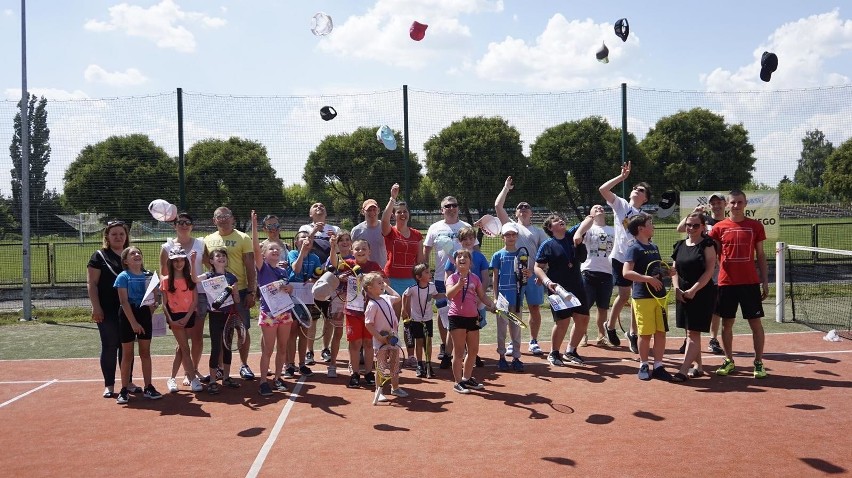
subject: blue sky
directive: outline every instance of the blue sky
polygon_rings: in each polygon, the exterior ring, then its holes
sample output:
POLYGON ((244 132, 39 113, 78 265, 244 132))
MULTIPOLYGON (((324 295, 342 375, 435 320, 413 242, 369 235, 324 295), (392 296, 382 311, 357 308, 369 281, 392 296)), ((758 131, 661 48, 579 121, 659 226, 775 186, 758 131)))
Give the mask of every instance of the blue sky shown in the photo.
MULTIPOLYGON (((127 97, 172 92, 179 86, 190 92, 236 95, 300 95, 339 94, 399 89, 403 83, 420 90, 480 93, 516 93, 584 90, 613 87, 623 82, 633 87, 668 90, 711 91, 762 91, 849 85, 852 77, 852 5, 848 2, 808 2, 785 0, 763 0, 702 2, 660 1, 378 0, 276 1, 268 0, 137 0, 110 0, 27 2, 28 90, 51 99, 127 97), (760 54, 766 49, 777 53, 781 64, 769 84, 758 80, 760 54), (330 14, 335 26, 330 36, 316 37, 310 31, 310 18, 319 10, 330 14), (632 31, 626 43, 613 35, 613 21, 627 16, 632 31), (408 27, 414 19, 429 25, 424 41, 414 42, 408 36, 408 27), (610 64, 598 63, 593 56, 603 40, 610 49, 610 64)), ((0 93, 5 100, 20 99, 20 0, 0 0, 0 93)), ((794 156, 783 169, 758 178, 772 184, 794 167, 794 156)), ((845 126, 826 133, 836 145, 848 138, 845 126)), ((783 133, 795 144, 801 137, 804 126, 783 133)), ((0 169, 0 193, 8 193, 6 167, 0 169)), ((0 118, 0 131, 10 131, 11 118, 0 118)), ((61 178, 54 174, 48 185, 61 188, 61 178)), ((758 145, 765 161, 772 153, 758 145)), ((80 144, 70 144, 69 151, 79 151, 80 144)))

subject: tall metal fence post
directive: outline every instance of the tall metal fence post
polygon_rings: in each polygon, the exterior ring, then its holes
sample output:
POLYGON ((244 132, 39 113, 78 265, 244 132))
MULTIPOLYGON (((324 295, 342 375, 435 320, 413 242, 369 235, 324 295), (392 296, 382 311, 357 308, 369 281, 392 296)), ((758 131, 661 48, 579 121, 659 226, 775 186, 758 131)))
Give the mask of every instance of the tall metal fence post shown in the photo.
MULTIPOLYGON (((407 203, 410 198, 409 169, 409 156, 410 152, 409 143, 409 133, 408 110, 408 86, 403 84, 403 113, 404 155, 404 188, 403 197, 407 203)), ((407 209, 411 210, 413 206, 409 205, 407 209)))
POLYGON ((184 141, 183 118, 182 88, 177 88, 177 115, 178 137, 178 157, 179 179, 179 194, 180 208, 183 212, 187 210, 185 181, 184 158, 184 141))
MULTIPOLYGON (((621 83, 621 90, 622 121, 621 132, 621 155, 622 165, 626 164, 627 160, 627 116, 627 96, 626 83, 621 83)), ((621 196, 626 198, 626 182, 622 182, 622 187, 621 196)))
POLYGON ((775 253, 776 275, 775 279, 776 287, 776 322, 780 323, 784 323, 784 306, 785 294, 784 290, 785 280, 785 242, 776 242, 776 255, 775 253))

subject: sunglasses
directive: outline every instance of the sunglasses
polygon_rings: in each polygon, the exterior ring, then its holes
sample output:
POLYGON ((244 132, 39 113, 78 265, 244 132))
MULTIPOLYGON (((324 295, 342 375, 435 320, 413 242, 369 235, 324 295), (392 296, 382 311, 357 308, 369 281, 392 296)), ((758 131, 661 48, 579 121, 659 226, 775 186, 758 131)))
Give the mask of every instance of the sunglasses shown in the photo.
POLYGON ((531 209, 531 206, 527 204, 521 204, 516 208, 520 210, 531 209))
POLYGON ((116 226, 124 226, 126 222, 118 220, 112 220, 114 221, 109 221, 107 224, 107 228, 110 228, 116 226))
POLYGON ((700 228, 702 224, 698 223, 688 223, 684 226, 689 229, 700 228))
POLYGON ((458 208, 458 204, 456 203, 451 203, 441 206, 445 209, 451 209, 458 208))
POLYGON ((233 218, 232 214, 220 214, 215 216, 215 219, 220 220, 230 219, 232 216, 233 218))
POLYGON ((184 220, 183 219, 175 221, 175 224, 181 226, 189 226, 193 225, 193 222, 190 220, 184 220))
POLYGON ((270 223, 268 224, 264 224, 264 228, 268 229, 272 229, 276 230, 280 229, 280 224, 278 223, 270 223))
POLYGON ((640 193, 646 194, 646 189, 643 187, 637 186, 632 189, 635 191, 642 192, 640 193))

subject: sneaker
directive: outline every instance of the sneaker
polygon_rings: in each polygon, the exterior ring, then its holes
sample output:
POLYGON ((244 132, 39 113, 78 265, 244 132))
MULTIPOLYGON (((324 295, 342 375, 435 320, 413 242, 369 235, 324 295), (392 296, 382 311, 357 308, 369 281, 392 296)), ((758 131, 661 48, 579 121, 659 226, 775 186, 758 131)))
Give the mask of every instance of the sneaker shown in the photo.
POLYGON ((274 376, 275 374, 273 370, 269 369, 268 368, 266 375, 268 377, 274 376))
POLYGON ((700 368, 695 367, 691 368, 690 368, 687 374, 688 378, 695 378, 700 377, 704 375, 704 371, 700 368))
POLYGON ((453 386, 453 390, 461 394, 469 394, 471 390, 469 390, 464 382, 458 382, 453 386))
POLYGON ((500 357, 498 360, 498 370, 501 371, 508 371, 510 370, 510 366, 505 357, 500 357))
MULTIPOLYGON (((244 380, 248 380, 250 381, 255 379, 255 375, 247 364, 243 364, 240 368, 240 377, 244 379, 244 380)), ((217 372, 217 378, 218 376, 218 370, 217 372)))
POLYGON ((560 357, 559 352, 557 351, 552 351, 548 356, 548 360, 551 365, 558 366, 563 366, 564 364, 560 357))
POLYGON ((754 361, 754 373, 753 371, 754 378, 761 379, 767 377, 767 373, 762 362, 763 361, 754 361))
POLYGON ((143 389, 137 385, 131 383, 126 387, 128 392, 129 393, 136 394, 143 393, 143 389))
POLYGON ((358 388, 360 385, 360 379, 358 374, 357 373, 353 373, 348 384, 347 385, 348 388, 358 388))
POLYGON ((223 379, 222 384, 227 387, 230 388, 240 388, 241 384, 238 382, 232 377, 227 377, 223 379))
POLYGON ((327 369, 327 377, 330 378, 335 378, 337 377, 336 368, 335 366, 328 366, 327 369))
MULTIPOLYGON (((218 368, 217 366, 216 375, 217 380, 222 380, 224 377, 224 371, 222 368, 218 368)), ((249 370, 249 372, 253 377, 253 374, 251 374, 251 370, 249 370)))
POLYGON ((290 365, 284 370, 283 377, 286 378, 295 378, 295 375, 296 369, 294 365, 290 365))
POLYGON ((673 377, 663 366, 654 368, 651 374, 652 378, 664 381, 671 382, 673 377))
POLYGON ((708 351, 714 354, 721 355, 725 353, 719 342, 717 338, 710 338, 708 346, 708 351))
POLYGON ((628 333, 629 345, 630 351, 636 354, 640 353, 639 352, 638 347, 638 335, 636 334, 632 334, 628 333))
POLYGON ((445 354, 441 360, 439 368, 442 369, 450 369, 452 365, 452 356, 448 355, 445 354))
POLYGON ((585 365, 585 361, 580 356, 576 350, 572 352, 567 352, 562 355, 564 360, 577 365, 585 365))
POLYGON ((410 395, 405 390, 401 388, 396 388, 398 389, 392 389, 390 393, 395 396, 402 398, 408 397, 410 395))
POLYGON ((203 386, 197 378, 195 378, 190 381, 190 386, 192 391, 195 392, 200 392, 203 390, 203 386))
POLYGON ((114 394, 114 387, 112 386, 107 386, 109 387, 105 387, 103 394, 103 398, 112 398, 114 394))
POLYGON ((300 375, 305 377, 309 377, 313 375, 313 374, 312 370, 305 365, 300 365, 299 370, 300 375))
POLYGON ((511 366, 513 371, 516 372, 523 372, 524 370, 524 366, 522 362, 517 358, 516 358, 512 361, 511 366))
POLYGON ((273 394, 272 388, 271 387, 268 381, 265 380, 260 384, 259 389, 259 394, 262 396, 269 396, 273 394))
POLYGON ((217 382, 212 382, 208 385, 207 389, 207 393, 211 395, 216 395, 220 393, 221 389, 217 382))
POLYGON ((678 352, 680 354, 684 354, 686 350, 687 342, 687 341, 685 338, 681 346, 679 347, 678 352))
POLYGON ((438 359, 441 360, 445 357, 445 344, 441 344, 440 347, 439 352, 437 356, 438 359))
POLYGON ((331 353, 329 349, 328 348, 324 348, 321 352, 321 357, 323 362, 327 363, 331 361, 331 353))
POLYGON ((477 381, 474 377, 470 377, 466 382, 465 385, 468 389, 475 390, 481 390, 485 388, 484 384, 481 383, 477 381))
MULTIPOLYGON (((190 379, 186 377, 184 377, 182 384, 182 385, 187 387, 190 386, 190 379)), ((209 376, 208 376, 200 378, 201 379, 203 383, 206 378, 206 381, 209 381, 209 376)))
POLYGON ((607 338, 610 344, 614 346, 620 346, 620 339, 614 329, 610 329, 606 328, 607 338))
POLYGON ((537 356, 542 355, 542 351, 536 339, 532 339, 529 343, 529 347, 528 349, 530 353, 537 356))
POLYGON ((375 383, 375 373, 371 371, 365 374, 364 378, 367 385, 374 385, 375 383))
POLYGON ((602 336, 598 336, 595 342, 596 346, 605 347, 609 345, 609 343, 607 337, 602 336))
POLYGON ((409 356, 405 361, 404 363, 404 367, 412 369, 416 369, 418 365, 418 363, 417 358, 413 356, 409 356))
POLYGON ((117 405, 118 404, 125 404, 129 402, 129 393, 128 389, 123 387, 120 391, 116 400, 117 405))
POLYGON ((315 365, 314 352, 309 350, 306 354, 305 360, 305 364, 308 365, 315 365))
POLYGON ((424 378, 426 375, 426 371, 424 362, 418 362, 418 363, 415 375, 418 378, 424 378))
POLYGON ((506 348, 505 356, 509 356, 509 357, 513 356, 513 344, 511 343, 509 343, 506 348))
POLYGON ((176 380, 173 376, 167 380, 167 388, 170 393, 176 393, 178 392, 178 388, 176 380))
POLYGON ((148 399, 156 400, 162 398, 162 394, 155 389, 153 385, 147 385, 144 390, 144 397, 148 399))
POLYGON ((586 335, 584 335, 581 341, 580 346, 585 347, 589 346, 588 345, 588 336, 586 335))
POLYGON ((647 363, 642 363, 640 367, 638 374, 638 378, 641 380, 646 381, 651 379, 651 375, 649 367, 647 363))
POLYGON ((721 366, 716 370, 716 374, 722 376, 726 376, 733 372, 735 368, 735 364, 733 360, 726 358, 723 362, 721 366))
POLYGON ((287 389, 285 382, 280 378, 276 378, 273 383, 274 388, 279 391, 286 391, 287 389))
POLYGON ((475 359, 475 367, 480 368, 485 367, 485 365, 482 359, 477 355, 475 359))
MULTIPOLYGON (((210 381, 210 375, 206 375, 200 379, 200 382, 204 384, 208 384, 210 381)), ((184 386, 190 386, 191 383, 188 380, 184 379, 184 386)))

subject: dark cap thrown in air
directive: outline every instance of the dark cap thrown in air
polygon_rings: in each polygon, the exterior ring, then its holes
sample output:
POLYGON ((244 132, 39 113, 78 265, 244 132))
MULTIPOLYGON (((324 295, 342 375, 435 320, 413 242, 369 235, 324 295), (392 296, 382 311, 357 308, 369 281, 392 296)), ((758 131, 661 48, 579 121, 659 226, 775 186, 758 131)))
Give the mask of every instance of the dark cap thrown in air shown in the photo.
POLYGON ((336 117, 337 113, 333 107, 329 106, 325 106, 320 109, 320 115, 323 120, 328 121, 336 117))
POLYGON ((763 52, 761 59, 761 65, 760 76, 761 80, 765 82, 769 82, 771 78, 771 74, 777 70, 778 64, 778 59, 776 54, 768 52, 763 52))
POLYGON ((615 22, 614 28, 615 34, 625 42, 627 40, 629 33, 629 24, 627 18, 621 18, 615 22))

